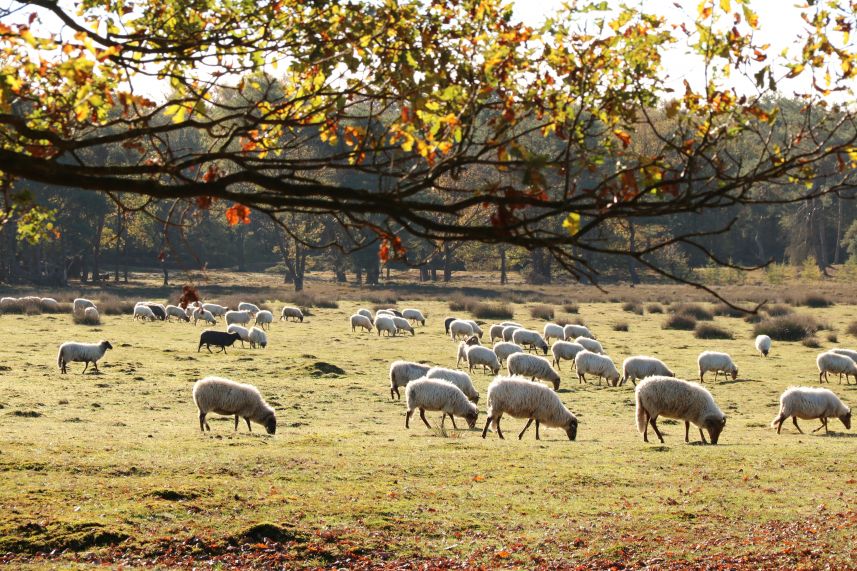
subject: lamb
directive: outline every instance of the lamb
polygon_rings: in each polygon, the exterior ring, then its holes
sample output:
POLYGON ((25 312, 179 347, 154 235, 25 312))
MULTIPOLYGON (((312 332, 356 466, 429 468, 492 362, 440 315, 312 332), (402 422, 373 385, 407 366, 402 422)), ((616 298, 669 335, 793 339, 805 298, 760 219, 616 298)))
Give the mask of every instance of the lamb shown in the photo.
POLYGON ((193 313, 194 325, 200 320, 204 321, 210 324, 216 325, 217 322, 212 313, 200 307, 196 309, 193 313))
POLYGON ((84 317, 86 321, 90 324, 96 324, 100 322, 100 317, 97 308, 93 307, 87 307, 84 311, 84 317))
POLYGON ((544 327, 544 337, 547 342, 550 342, 551 339, 561 340, 565 340, 564 330, 562 326, 554 323, 546 323, 544 327))
POLYGON ((255 326, 249 330, 249 339, 251 344, 251 348, 258 346, 264 349, 267 345, 267 336, 264 330, 255 326))
POLYGON ((523 329, 523 327, 516 325, 509 325, 504 327, 502 334, 503 340, 507 342, 513 342, 513 335, 516 330, 523 329))
POLYGON ((536 378, 544 381, 552 383, 555 391, 559 390, 560 382, 560 376, 551 366, 550 362, 545 358, 525 353, 517 353, 509 356, 507 363, 508 370, 511 375, 520 375, 526 377, 530 377, 534 382, 536 378))
POLYGON ((247 302, 240 302, 237 308, 238 311, 246 311, 254 315, 258 313, 260 309, 257 305, 247 302))
POLYGON ((598 341, 584 336, 580 336, 575 338, 574 342, 582 346, 587 350, 594 353, 600 354, 604 353, 602 345, 598 341))
POLYGON ((359 308, 356 313, 363 316, 367 317, 370 321, 374 319, 374 317, 371 311, 367 309, 363 308, 359 308))
POLYGON ((402 317, 408 320, 415 322, 420 322, 421 326, 425 326, 426 318, 420 310, 412 308, 407 308, 402 311, 402 317))
POLYGON ((95 371, 98 371, 97 362, 103 357, 107 350, 113 348, 109 341, 103 340, 96 344, 75 342, 65 342, 59 348, 57 359, 57 363, 62 374, 67 374, 67 363, 74 362, 85 362, 83 373, 87 370, 89 363, 92 363, 95 371))
POLYGON ((247 325, 252 318, 251 312, 244 310, 240 310, 238 311, 228 311, 225 315, 226 324, 229 325, 234 324, 247 325))
POLYGON ((595 353, 584 349, 575 355, 575 365, 580 383, 586 382, 585 374, 590 373, 599 376, 599 386, 601 383, 601 378, 603 377, 614 386, 619 382, 620 375, 613 362, 608 356, 595 353))
POLYGON ((399 387, 406 386, 409 382, 419 378, 424 377, 431 368, 431 366, 408 361, 397 360, 391 363, 389 372, 390 380, 390 387, 391 399, 400 399, 399 387))
POLYGON ((669 377, 655 376, 643 379, 636 387, 636 422, 638 431, 642 433, 644 441, 648 442, 648 424, 652 426, 661 443, 665 441, 656 424, 657 418, 662 415, 666 417, 685 421, 685 442, 689 442, 689 427, 691 422, 697 426, 703 443, 707 443, 702 431, 703 427, 708 431, 712 444, 717 444, 720 435, 726 423, 726 417, 716 404, 710 392, 699 384, 669 377))
POLYGON ((206 415, 211 412, 235 417, 234 431, 238 430, 239 418, 244 418, 248 427, 248 431, 252 432, 250 422, 252 421, 265 427, 267 434, 276 434, 276 417, 274 409, 266 403, 257 389, 253 385, 239 383, 220 377, 210 376, 197 381, 194 385, 192 393, 194 402, 198 408, 200 427, 203 432, 210 431, 210 427, 206 420, 206 415))
POLYGON ((780 433, 783 422, 790 416, 799 433, 803 433, 797 422, 798 418, 807 420, 820 419, 821 425, 812 432, 816 432, 822 428, 829 434, 827 422, 828 418, 837 417, 842 422, 846 429, 850 430, 851 422, 851 411, 830 389, 805 387, 790 387, 780 396, 780 412, 770 425, 777 427, 777 433, 780 433))
POLYGON ((135 320, 140 319, 144 321, 147 319, 153 322, 156 318, 155 315, 152 310, 152 309, 145 305, 135 305, 133 312, 133 319, 135 320))
POLYGON ((478 409, 475 404, 469 401, 462 390, 448 381, 437 379, 420 378, 409 383, 406 389, 407 412, 406 417, 406 428, 409 428, 409 420, 415 409, 419 409, 420 417, 430 430, 431 426, 425 417, 425 411, 443 411, 441 426, 443 427, 447 414, 452 419, 453 427, 456 428, 454 416, 464 417, 469 427, 474 428, 478 415, 478 409))
POLYGON ((187 322, 191 321, 186 312, 181 308, 177 306, 173 305, 167 305, 166 307, 167 321, 172 317, 177 317, 181 320, 187 322))
POLYGON ((231 346, 242 337, 236 332, 224 332, 218 331, 206 330, 201 333, 198 348, 198 353, 203 345, 205 345, 210 353, 212 353, 210 346, 220 347, 221 351, 226 353, 226 347, 231 346))
POLYGON ((206 303, 201 306, 204 310, 211 312, 212 315, 216 317, 220 316, 224 316, 228 310, 228 308, 218 304, 210 303, 206 303))
POLYGON ((268 325, 268 329, 270 329, 270 325, 274 320, 272 312, 265 310, 260 310, 256 315, 255 321, 255 325, 261 326, 262 329, 264 329, 266 324, 268 325))
POLYGON ((497 377, 489 384, 488 391, 487 420, 481 436, 486 437, 488 429, 492 422, 500 439, 504 439, 499 423, 504 413, 516 418, 528 418, 527 422, 519 435, 520 440, 535 419, 536 425, 536 439, 540 440, 539 428, 541 424, 551 427, 563 428, 571 442, 576 439, 578 420, 563 404, 556 393, 541 383, 534 383, 519 377, 497 377))
POLYGON ((497 374, 500 369, 500 364, 497 355, 489 348, 479 345, 469 345, 465 342, 460 342, 458 350, 457 366, 463 359, 467 362, 471 373, 474 366, 481 365, 484 371, 490 369, 492 374, 497 374))
POLYGON ((397 330, 407 331, 412 333, 412 336, 415 335, 415 331, 408 320, 402 317, 393 316, 392 318, 397 330))
POLYGON ((284 306, 281 311, 281 320, 287 320, 290 318, 296 321, 300 321, 302 323, 304 318, 304 314, 299 308, 291 306, 284 306))
POLYGON ((503 336, 502 334, 503 330, 506 326, 502 324, 494 324, 489 329, 489 337, 492 344, 496 339, 503 340, 503 336))
POLYGON ((709 351, 704 351, 698 357, 698 364, 700 376, 700 382, 704 382, 704 373, 710 371, 715 371, 715 381, 716 383, 718 373, 722 371, 726 374, 730 374, 733 380, 737 379, 738 369, 728 354, 724 353, 709 351))
POLYGON ((350 321, 353 333, 358 327, 364 328, 367 332, 371 332, 373 328, 372 322, 370 318, 363 314, 358 314, 351 315, 350 321))
POLYGON ((95 304, 91 301, 87 299, 83 298, 77 298, 73 300, 73 311, 75 314, 82 313, 88 307, 95 307, 95 304))
POLYGON ((623 363, 623 373, 621 381, 619 385, 624 385, 629 378, 636 386, 636 380, 645 378, 651 376, 675 377, 674 373, 663 362, 656 358, 645 356, 634 356, 626 359, 623 363))
POLYGON ((769 352, 771 348, 772 342, 770 337, 766 335, 758 335, 755 339, 755 347, 760 353, 763 357, 767 357, 769 352))
POLYGON ((528 349, 541 349, 545 355, 548 353, 548 345, 539 332, 533 330, 521 329, 516 329, 512 335, 512 341, 516 344, 528 349))
POLYGON ((464 372, 442 367, 432 367, 425 375, 426 378, 431 378, 444 380, 453 384, 463 391, 469 400, 475 404, 479 402, 479 395, 472 383, 470 376, 464 372))
POLYGON ((232 324, 227 327, 227 333, 238 333, 240 337, 242 348, 244 347, 244 341, 250 342, 249 331, 248 329, 242 326, 236 324, 232 324))
POLYGON ((502 341, 494 344, 493 350, 497 356, 499 362, 502 364, 506 363, 509 356, 516 353, 523 353, 524 349, 520 346, 514 343, 502 341))
POLYGON ((475 334, 473 327, 468 321, 456 319, 451 322, 448 329, 450 335, 453 341, 457 340, 458 337, 469 337, 475 334))
POLYGON ((565 340, 574 339, 581 337, 589 338, 594 340, 598 338, 586 327, 582 325, 569 324, 564 326, 564 330, 565 340))
POLYGON ((849 376, 854 375, 857 381, 857 363, 846 355, 830 351, 819 354, 816 361, 819 372, 819 383, 823 382, 821 378, 829 383, 827 372, 839 373, 840 375, 845 374, 847 383, 850 384, 849 376))
POLYGON ((374 323, 378 336, 381 336, 382 331, 387 333, 390 336, 396 336, 397 332, 397 328, 392 317, 384 315, 376 315, 374 323))
POLYGON ((560 364, 563 359, 572 361, 572 369, 576 365, 574 360, 578 352, 585 350, 583 346, 579 344, 566 341, 556 341, 551 348, 551 352, 554 358, 553 363, 558 368, 556 369, 561 370, 560 364))

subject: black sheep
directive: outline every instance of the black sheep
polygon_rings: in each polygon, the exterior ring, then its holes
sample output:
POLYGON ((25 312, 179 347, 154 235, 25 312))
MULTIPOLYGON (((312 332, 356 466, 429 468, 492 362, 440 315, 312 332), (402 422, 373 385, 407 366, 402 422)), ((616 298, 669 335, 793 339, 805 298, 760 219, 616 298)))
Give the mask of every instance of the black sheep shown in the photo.
POLYGON ((156 318, 162 321, 166 320, 166 314, 164 310, 160 306, 153 304, 146 304, 147 307, 152 311, 156 318))
POLYGON ((198 349, 198 353, 203 345, 205 345, 211 354, 212 352, 209 347, 213 345, 221 348, 222 352, 226 353, 226 347, 233 345, 235 341, 239 340, 240 336, 237 332, 232 333, 217 331, 207 331, 209 330, 201 332, 198 349))
POLYGON ((456 317, 449 317, 445 319, 444 324, 446 334, 449 334, 449 331, 450 325, 453 321, 457 319, 456 317))

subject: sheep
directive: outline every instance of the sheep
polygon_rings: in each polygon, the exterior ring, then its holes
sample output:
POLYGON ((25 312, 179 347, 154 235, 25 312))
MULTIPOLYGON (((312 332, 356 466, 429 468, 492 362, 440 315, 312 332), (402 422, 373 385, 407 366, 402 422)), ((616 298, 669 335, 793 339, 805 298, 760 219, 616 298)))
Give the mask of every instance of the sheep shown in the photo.
POLYGON ((264 330, 255 326, 250 329, 249 334, 249 339, 251 344, 251 348, 258 346, 264 349, 267 345, 267 336, 264 330))
POLYGON ((550 342, 551 339, 561 340, 565 340, 565 336, 563 327, 554 323, 546 323, 544 327, 544 337, 547 342, 550 342))
POLYGON ((393 314, 394 316, 399 317, 403 317, 403 313, 400 311, 394 308, 387 308, 386 312, 387 311, 393 314))
POLYGON ((55 299, 46 297, 41 299, 40 297, 39 302, 44 310, 56 312, 60 310, 59 302, 55 299))
POLYGON ((501 342, 503 339, 502 332, 506 325, 500 324, 494 324, 489 329, 489 338, 492 343, 498 338, 501 342))
POLYGON ((385 332, 390 336, 396 336, 398 330, 394 322, 392 317, 385 315, 376 315, 374 322, 374 325, 378 335, 381 336, 382 331, 385 332))
POLYGON ((507 326, 515 326, 517 327, 522 328, 522 325, 516 322, 510 321, 505 321, 500 323, 500 325, 507 326))
POLYGON ((227 327, 227 333, 238 333, 240 337, 242 348, 244 347, 244 341, 250 342, 249 334, 249 330, 242 326, 236 324, 232 324, 227 327))
POLYGON ((829 383, 827 372, 840 373, 840 384, 841 382, 841 375, 845 374, 847 383, 850 384, 849 375, 854 375, 857 381, 857 363, 846 355, 830 351, 818 354, 816 361, 819 372, 819 382, 827 381, 829 383))
POLYGON ((770 337, 766 335, 758 335, 755 339, 755 347, 760 353, 763 357, 767 357, 770 350, 772 342, 770 337))
MULTIPOLYGON (((848 349, 838 348, 833 348, 830 352, 846 356, 850 358, 857 363, 857 351, 852 350, 848 349)), ((841 381, 841 373, 840 375, 840 383, 841 381)))
POLYGON ((512 335, 512 341, 516 344, 527 349, 541 349, 545 355, 548 353, 548 345, 539 332, 533 330, 521 329, 516 329, 512 335))
POLYGON ((218 414, 235 417, 234 430, 238 430, 239 418, 244 418, 248 427, 248 431, 252 432, 250 422, 252 421, 265 427, 267 434, 276 434, 276 417, 274 409, 265 402, 258 390, 252 385, 239 383, 220 377, 210 376, 197 381, 193 387, 192 393, 194 402, 198 408, 201 432, 210 431, 210 427, 206 420, 206 415, 211 412, 218 414))
POLYGON ((376 317, 380 315, 384 315, 393 318, 391 317, 396 317, 395 313, 393 311, 386 309, 381 309, 376 312, 376 317))
POLYGON ((663 362, 656 358, 647 356, 633 356, 624 360, 623 365, 623 372, 621 381, 619 385, 624 385, 629 378, 636 386, 636 380, 645 378, 651 376, 674 377, 676 376, 663 362))
POLYGON ((85 362, 83 373, 87 370, 89 363, 92 363, 95 371, 98 371, 97 362, 103 357, 107 350, 113 348, 110 342, 103 340, 96 344, 75 342, 66 342, 60 345, 57 358, 57 363, 62 375, 67 373, 67 364, 71 362, 85 362))
POLYGON ((166 307, 167 321, 172 317, 177 317, 181 320, 188 322, 190 321, 190 318, 185 311, 181 308, 177 306, 173 305, 167 305, 166 307))
POLYGON ((244 310, 240 310, 238 311, 228 311, 225 315, 226 324, 229 325, 233 324, 248 325, 252 317, 251 312, 244 310))
POLYGON ((372 322, 370 318, 363 314, 358 314, 351 315, 350 321, 353 333, 358 327, 364 328, 367 332, 371 332, 373 328, 372 322))
POLYGON ((518 375, 531 378, 533 382, 537 379, 552 383, 555 391, 559 390, 560 382, 560 376, 551 366, 550 362, 545 358, 525 353, 516 353, 508 357, 507 365, 510 375, 518 375))
POLYGON ((260 310, 256 315, 254 324, 260 326, 263 330, 266 324, 268 325, 268 329, 270 329, 270 325, 274 320, 272 312, 265 310, 260 310))
POLYGON ((480 340, 483 335, 483 331, 477 323, 476 321, 472 320, 464 320, 471 325, 474 334, 478 336, 480 340))
POLYGON ((564 332, 565 340, 575 339, 579 337, 584 337, 596 340, 596 336, 586 327, 582 325, 570 324, 564 326, 564 332))
POLYGON ((479 396, 478 392, 475 388, 469 375, 464 372, 442 367, 431 367, 424 376, 427 378, 442 379, 455 385, 462 390, 469 400, 475 404, 479 402, 479 396))
POLYGON ((152 309, 145 305, 135 305, 133 312, 133 319, 135 320, 140 319, 144 321, 147 319, 153 322, 156 318, 155 315, 152 310, 152 309))
POLYGON ((553 356, 553 364, 558 368, 556 369, 561 370, 560 364, 563 359, 572 361, 572 368, 575 368, 575 356, 581 351, 585 349, 581 344, 564 341, 556 341, 551 348, 551 352, 553 356))
POLYGON ((204 321, 207 323, 215 325, 218 324, 212 313, 199 307, 194 311, 193 310, 194 325, 196 325, 197 321, 204 321))
POLYGON ((166 320, 167 315, 165 307, 161 304, 154 303, 150 302, 144 302, 137 305, 142 305, 149 308, 157 319, 162 321, 166 320))
POLYGON ((486 439, 488 428, 493 423, 499 438, 504 439, 499 423, 504 413, 516 418, 528 418, 527 423, 519 434, 519 441, 535 419, 536 425, 536 440, 540 440, 540 424, 563 429, 571 442, 576 439, 578 420, 563 404, 556 393, 541 383, 534 383, 519 377, 497 377, 490 384, 487 391, 487 420, 481 436, 486 439))
POLYGON ((413 337, 415 335, 415 331, 409 321, 403 317, 393 316, 392 318, 397 330, 411 332, 413 337))
POLYGON ((582 346, 588 351, 599 354, 603 354, 604 353, 602 345, 598 341, 584 336, 580 336, 574 339, 574 343, 578 344, 582 346))
POLYGON ((408 320, 415 322, 420 322, 421 326, 425 326, 426 318, 420 310, 412 308, 407 308, 402 311, 402 317, 408 320))
POLYGON ((726 422, 726 417, 716 404, 710 392, 699 384, 669 377, 655 376, 645 378, 635 388, 636 404, 636 422, 638 431, 642 433, 644 442, 648 442, 648 424, 652 426, 661 443, 665 441, 656 424, 657 418, 662 415, 666 417, 685 421, 685 442, 689 442, 689 427, 691 422, 697 426, 703 443, 707 443, 702 430, 704 428, 708 431, 712 444, 716 445, 726 422))
POLYGON ((586 382, 585 374, 589 373, 597 375, 599 379, 599 386, 601 383, 601 378, 603 377, 614 386, 619 382, 620 375, 613 362, 608 356, 595 353, 585 349, 576 353, 575 360, 575 365, 580 383, 586 382))
POLYGON ((409 382, 419 378, 424 377, 431 368, 431 366, 408 361, 397 360, 391 363, 389 371, 391 399, 400 399, 399 387, 406 386, 409 382))
POLYGON ((490 369, 492 374, 497 374, 500 369, 500 364, 497 356, 494 351, 486 347, 479 345, 469 345, 465 342, 460 342, 458 350, 457 366, 463 359, 467 362, 471 373, 474 366, 479 365, 483 366, 483 371, 490 369))
POLYGON ((9 296, 0 298, 0 306, 12 305, 18 302, 18 299, 13 297, 7 297, 9 296))
POLYGON ((95 304, 91 301, 87 299, 83 298, 77 298, 73 300, 73 312, 76 314, 82 313, 88 307, 95 307, 95 304))
POLYGON ((237 311, 246 311, 254 315, 258 313, 260 309, 257 305, 247 302, 242 302, 238 304, 237 311))
POLYGON ((449 334, 453 341, 457 340, 460 336, 469 337, 475 334, 472 326, 468 321, 456 319, 450 323, 448 330, 449 334))
POLYGON ((226 307, 218 304, 210 303, 206 303, 201 306, 204 310, 211 312, 212 315, 216 317, 220 317, 224 316, 229 309, 226 307))
POLYGON ((821 425, 812 432, 816 432, 822 428, 826 429, 824 434, 829 434, 827 422, 828 418, 837 417, 842 422, 846 429, 850 430, 851 422, 851 411, 830 389, 805 387, 790 387, 780 396, 780 410, 778 416, 772 421, 771 426, 776 426, 779 435, 783 424, 788 417, 792 418, 793 423, 800 433, 803 433, 797 422, 798 417, 805 420, 820 419, 821 425))
POLYGON ((220 347, 221 351, 222 352, 226 353, 226 347, 233 345, 235 341, 241 339, 240 333, 234 332, 224 332, 218 331, 206 330, 201 333, 198 348, 198 353, 203 345, 205 345, 210 353, 212 353, 210 346, 220 347))
POLYGON ((502 334, 503 340, 507 342, 512 342, 513 338, 513 335, 516 330, 523 329, 523 327, 516 325, 509 325, 504 327, 502 334))
POLYGON ((457 320, 459 318, 453 317, 447 317, 444 321, 445 334, 449 335, 450 333, 450 325, 452 322, 457 320))
POLYGON ((297 307, 289 306, 284 306, 281 311, 281 320, 287 320, 290 318, 297 321, 303 322, 304 316, 303 312, 297 307))
POLYGON ((703 351, 698 357, 698 365, 700 377, 700 382, 704 382, 704 372, 715 371, 715 381, 716 383, 718 373, 722 371, 725 374, 730 374, 733 380, 737 379, 738 372, 738 368, 734 363, 729 355, 724 353, 709 351, 703 351))
POLYGON ((371 320, 375 318, 370 310, 363 308, 359 308, 356 313, 364 316, 371 320))
POLYGON ((501 364, 507 363, 507 360, 510 355, 524 352, 524 349, 515 343, 502 341, 494 344, 493 350, 497 356, 498 360, 501 364))
POLYGON ((84 317, 86 321, 90 324, 96 324, 100 322, 100 317, 97 308, 93 307, 87 307, 84 311, 84 317))
POLYGON ((474 428, 478 415, 478 409, 475 404, 469 401, 462 390, 448 381, 437 379, 420 378, 409 383, 405 390, 407 407, 406 422, 405 426, 409 429, 409 421, 415 409, 419 409, 421 418, 427 427, 432 429, 425 416, 425 410, 443 412, 441 427, 443 427, 447 414, 452 419, 453 427, 457 429, 453 415, 465 418, 469 428, 474 428))

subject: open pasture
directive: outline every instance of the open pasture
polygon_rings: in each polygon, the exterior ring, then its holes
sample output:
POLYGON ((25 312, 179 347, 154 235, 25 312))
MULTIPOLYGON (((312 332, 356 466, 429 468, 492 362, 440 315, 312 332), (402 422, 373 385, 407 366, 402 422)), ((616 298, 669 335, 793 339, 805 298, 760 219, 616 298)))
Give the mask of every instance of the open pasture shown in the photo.
MULTIPOLYGON (((316 309, 301 323, 274 322, 267 349, 229 348, 227 355, 196 351, 202 324, 134 322, 130 315, 102 315, 100 326, 74 325, 70 314, 0 316, 0 513, 0 560, 34 568, 111 561, 130 566, 192 566, 205 559, 228 566, 397 566, 416 559, 430 566, 604 567, 608 565, 686 567, 722 564, 735 568, 852 567, 857 559, 857 434, 831 419, 832 434, 810 433, 819 423, 803 420, 801 436, 788 421, 779 437, 770 427, 782 390, 793 384, 817 385, 816 354, 823 349, 857 345, 844 328, 857 317, 857 307, 798 308, 834 325, 839 344, 820 335, 821 349, 775 341, 769 358, 760 358, 753 345, 752 326, 739 318, 715 317, 716 324, 732 332, 734 339, 696 339, 692 331, 662 330, 663 314, 623 312, 621 303, 580 303, 578 315, 596 334, 618 367, 627 355, 648 354, 664 360, 680 378, 695 379, 697 353, 707 349, 730 352, 740 371, 736 381, 706 375, 706 384, 729 420, 717 446, 699 446, 697 430, 685 445, 683 423, 659 421, 667 443, 644 443, 634 427, 634 386, 579 385, 569 362, 562 363, 560 397, 580 421, 577 441, 570 442, 562 430, 545 428, 538 443, 531 428, 520 442, 516 437, 525 420, 503 419, 507 439, 481 438, 489 376, 474 371, 472 378, 481 395, 479 420, 474 430, 427 430, 417 417, 405 431, 405 403, 390 401, 388 366, 397 358, 455 367, 456 344, 443 334, 443 317, 454 314, 440 301, 399 300, 398 307, 420 307, 429 320, 412 335, 391 338, 351 331, 347 317, 365 302, 341 301, 338 309, 316 309), (271 437, 257 424, 249 435, 243 420, 235 434, 231 418, 209 415, 212 432, 201 434, 191 394, 192 382, 211 374, 255 384, 278 413, 277 435, 271 437), (71 363, 68 375, 60 375, 56 363, 57 345, 66 340, 93 342, 107 338, 115 346, 99 364, 100 373, 81 375, 83 363, 71 363)), ((544 321, 531 317, 530 305, 512 304, 515 320, 541 331, 544 321)), ((850 406, 857 404, 857 385, 838 385, 833 375, 830 387, 850 406)), ((433 426, 439 425, 440 413, 427 414, 433 426)), ((278 316, 281 302, 267 302, 278 316)))

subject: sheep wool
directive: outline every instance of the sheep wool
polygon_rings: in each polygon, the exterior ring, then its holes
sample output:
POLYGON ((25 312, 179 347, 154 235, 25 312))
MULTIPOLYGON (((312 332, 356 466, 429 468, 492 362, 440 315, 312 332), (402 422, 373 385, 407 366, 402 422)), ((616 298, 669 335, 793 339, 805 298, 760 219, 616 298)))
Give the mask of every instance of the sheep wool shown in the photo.
POLYGON ((248 329, 242 326, 236 324, 232 324, 227 327, 227 333, 238 333, 240 337, 242 347, 244 347, 244 341, 250 342, 249 331, 248 329))
POLYGON ((350 317, 350 322, 353 333, 358 327, 364 329, 368 332, 372 332, 373 326, 371 319, 365 315, 357 313, 350 317))
POLYGON ((91 301, 87 299, 83 298, 77 298, 73 300, 73 312, 77 314, 82 312, 88 307, 95 307, 95 304, 91 301))
POLYGON ((525 353, 516 353, 508 357, 507 365, 510 375, 519 375, 525 377, 530 377, 533 381, 537 379, 552 383, 555 392, 559 389, 560 383, 560 376, 551 366, 550 362, 545 358, 525 353))
POLYGON ((738 369, 728 354, 719 352, 709 351, 704 351, 698 357, 698 365, 700 377, 700 382, 704 382, 704 372, 715 371, 715 382, 720 371, 730 375, 734 381, 738 374, 738 369))
POLYGON ((284 306, 281 311, 281 320, 288 320, 290 319, 296 321, 303 322, 304 316, 303 312, 297 307, 289 306, 284 306))
POLYGON ((257 305, 247 302, 241 302, 238 306, 238 311, 246 311, 254 315, 260 311, 260 309, 257 305))
POLYGON ((827 373, 836 373, 840 374, 840 384, 841 382, 841 375, 844 374, 846 378, 846 382, 850 385, 850 375, 854 376, 857 381, 857 363, 846 355, 830 351, 819 354, 816 360, 819 373, 819 381, 820 383, 825 381, 829 383, 827 373))
POLYGON ((216 317, 220 316, 220 317, 224 316, 228 310, 228 308, 218 304, 210 303, 204 303, 201 307, 207 311, 209 311, 212 315, 216 317))
POLYGON ((254 326, 254 327, 250 329, 248 334, 249 340, 251 344, 251 348, 259 347, 266 348, 268 343, 267 335, 263 329, 254 326))
POLYGON ((398 330, 394 322, 392 317, 385 315, 376 315, 374 325, 378 335, 380 337, 382 332, 386 332, 388 336, 396 336, 398 330))
POLYGON ((483 331, 477 323, 476 321, 472 320, 466 320, 466 322, 470 324, 472 328, 474 334, 478 336, 481 340, 482 334, 483 336, 483 331))
POLYGON ((851 411, 830 389, 809 387, 790 387, 780 396, 780 410, 778 416, 772 421, 771 426, 776 428, 779 435, 783 422, 791 416, 794 425, 800 433, 803 433, 797 422, 798 418, 806 420, 820 419, 821 425, 812 432, 815 432, 823 428, 828 435, 828 418, 838 418, 848 430, 851 426, 851 411))
POLYGON ((519 325, 508 325, 503 328, 502 336, 503 340, 507 342, 513 342, 513 335, 516 330, 523 329, 523 327, 519 325))
POLYGON ((198 408, 200 428, 203 432, 210 431, 210 427, 206 420, 206 414, 213 413, 235 417, 234 431, 237 431, 240 418, 244 418, 247 424, 248 431, 252 432, 250 421, 264 426, 268 434, 275 434, 277 422, 275 412, 264 400, 256 387, 252 385, 238 383, 225 378, 210 376, 197 381, 193 387, 192 393, 194 402, 198 408))
POLYGON ((626 359, 623 363, 623 372, 620 386, 630 379, 636 386, 636 380, 645 378, 649 376, 654 376, 675 377, 674 373, 663 362, 656 358, 647 356, 634 356, 626 359))
POLYGON ((140 319, 144 321, 148 319, 148 320, 153 321, 156 319, 154 314, 152 310, 148 306, 142 305, 135 305, 133 312, 133 319, 135 320, 140 319))
POLYGON ((374 317, 371 311, 365 308, 359 308, 356 313, 363 316, 367 317, 370 321, 374 319, 374 317))
POLYGON ((580 336, 575 338, 574 342, 584 347, 588 351, 599 354, 603 354, 604 352, 601 343, 593 339, 584 336, 580 336))
POLYGON ((91 323, 95 323, 99 322, 100 318, 97 308, 93 307, 87 307, 84 311, 84 317, 87 321, 91 323))
POLYGON ((173 305, 167 305, 166 307, 167 321, 172 317, 176 317, 183 321, 189 322, 190 319, 186 312, 180 307, 173 305))
POLYGON ((575 355, 575 365, 580 383, 586 382, 585 374, 589 373, 598 376, 600 385, 602 377, 614 386, 619 382, 620 375, 613 362, 608 356, 595 353, 584 349, 575 355))
POLYGON ((548 351, 548 345, 547 343, 539 332, 533 330, 521 329, 517 329, 512 334, 512 341, 528 350, 535 350, 540 349, 546 355, 548 351))
POLYGON ((490 384, 487 391, 487 420, 481 436, 486 437, 489 426, 493 423, 499 438, 504 439, 500 424, 503 415, 507 414, 515 418, 526 418, 528 421, 519 435, 520 440, 533 421, 536 421, 536 440, 540 439, 539 428, 543 425, 564 429, 570 441, 576 440, 578 424, 577 418, 565 407, 556 393, 541 383, 534 383, 520 377, 497 377, 490 384))
POLYGON ((755 347, 760 353, 763 357, 767 357, 769 353, 771 348, 772 342, 770 337, 766 335, 758 335, 755 339, 755 347))
POLYGON ((710 392, 699 384, 669 377, 653 376, 642 380, 636 387, 636 422, 638 431, 643 434, 644 441, 648 442, 648 425, 652 426, 661 443, 665 441, 655 422, 659 416, 685 421, 685 441, 689 443, 689 427, 691 422, 698 427, 702 441, 706 443, 702 428, 708 431, 712 444, 717 444, 720 435, 726 423, 726 417, 716 404, 710 392))
POLYGON ((265 310, 260 310, 256 315, 255 321, 255 325, 260 326, 263 330, 266 324, 270 330, 270 325, 274 319, 272 312, 265 310))
POLYGON ((548 343, 552 339, 559 340, 564 340, 565 338, 564 331, 563 327, 557 324, 553 323, 546 323, 543 330, 545 339, 548 343))
POLYGON ((454 416, 464 417, 470 429, 474 427, 478 416, 478 409, 475 404, 469 401, 462 390, 448 381, 437 379, 420 378, 409 383, 405 389, 407 406, 406 421, 406 428, 409 428, 409 421, 415 409, 419 409, 420 417, 428 429, 432 428, 425 416, 425 411, 440 411, 444 413, 442 419, 441 426, 443 427, 447 414, 452 420, 453 427, 456 428, 454 416))
POLYGON ((451 383, 461 389, 470 401, 477 404, 479 400, 479 395, 473 384, 469 375, 464 372, 442 367, 431 367, 424 376, 427 378, 440 379, 451 383))
POLYGON ((62 375, 67 373, 67 364, 71 362, 85 362, 84 374, 91 362, 95 371, 98 371, 97 363, 104 355, 106 351, 113 348, 109 341, 103 340, 96 344, 75 342, 66 342, 60 345, 57 358, 57 363, 62 375))
POLYGON ((229 311, 225 314, 225 318, 227 325, 235 324, 244 325, 248 325, 253 316, 249 311, 243 310, 236 311, 229 311))
POLYGON ((574 324, 569 324, 564 326, 565 340, 575 339, 579 337, 584 337, 592 339, 597 339, 596 337, 586 326, 574 324))
POLYGON ((516 353, 523 353, 524 349, 520 346, 511 342, 500 341, 494 344, 493 349, 501 365, 506 364, 509 356, 516 353))
POLYGON ((409 382, 426 375, 431 368, 431 366, 408 361, 398 360, 391 363, 389 371, 391 399, 401 399, 399 387, 406 386, 409 382))
POLYGON ((413 308, 407 308, 402 311, 402 317, 410 321, 415 322, 419 322, 423 326, 425 326, 426 318, 420 310, 413 308))
POLYGON ((560 364, 562 360, 570 360, 572 363, 572 368, 576 367, 574 359, 579 352, 584 350, 584 347, 580 344, 567 341, 557 341, 551 346, 551 351, 554 358, 552 363, 558 368, 556 369, 561 370, 560 364))
POLYGON ((193 312, 194 324, 195 326, 198 321, 204 321, 210 324, 217 324, 216 320, 212 313, 199 307, 193 312))
POLYGON ((449 324, 449 333, 453 341, 454 341, 461 337, 467 338, 475 334, 475 332, 472 326, 468 321, 456 319, 449 324))
POLYGON ((469 345, 465 342, 459 343, 457 365, 463 360, 467 362, 471 373, 474 366, 482 366, 484 372, 490 370, 492 374, 497 374, 500 369, 500 364, 497 356, 492 349, 479 345, 469 345))
POLYGON ((393 315, 392 319, 398 331, 399 330, 409 332, 413 335, 415 335, 415 332, 410 322, 406 319, 402 317, 394 316, 393 315))

